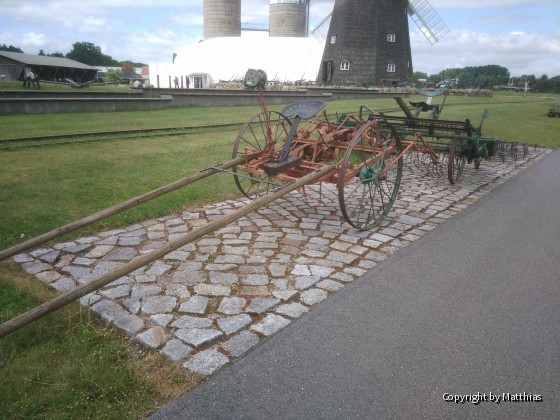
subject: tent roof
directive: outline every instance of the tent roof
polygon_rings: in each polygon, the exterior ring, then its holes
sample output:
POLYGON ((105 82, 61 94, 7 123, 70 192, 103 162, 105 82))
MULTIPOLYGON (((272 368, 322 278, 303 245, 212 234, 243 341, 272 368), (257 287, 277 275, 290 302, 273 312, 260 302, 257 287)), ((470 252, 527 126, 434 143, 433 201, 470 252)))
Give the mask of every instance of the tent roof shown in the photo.
POLYGON ((182 69, 184 73, 189 74, 197 73, 210 74, 215 81, 222 80, 242 80, 248 68, 262 69, 266 72, 269 80, 287 81, 308 80, 315 80, 320 66, 324 44, 319 42, 314 38, 271 37, 265 36, 244 36, 240 37, 232 37, 214 38, 187 46, 177 56, 174 64, 182 69))

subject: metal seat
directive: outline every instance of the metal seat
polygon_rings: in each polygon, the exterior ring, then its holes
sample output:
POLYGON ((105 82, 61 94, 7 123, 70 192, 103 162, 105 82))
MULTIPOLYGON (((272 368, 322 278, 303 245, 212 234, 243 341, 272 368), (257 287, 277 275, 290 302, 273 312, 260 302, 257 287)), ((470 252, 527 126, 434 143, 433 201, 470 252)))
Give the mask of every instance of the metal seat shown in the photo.
POLYGON ((312 117, 318 114, 322 110, 326 107, 326 103, 324 101, 316 100, 306 100, 302 101, 296 102, 285 107, 281 112, 285 116, 289 117, 298 116, 302 119, 307 119, 312 117))

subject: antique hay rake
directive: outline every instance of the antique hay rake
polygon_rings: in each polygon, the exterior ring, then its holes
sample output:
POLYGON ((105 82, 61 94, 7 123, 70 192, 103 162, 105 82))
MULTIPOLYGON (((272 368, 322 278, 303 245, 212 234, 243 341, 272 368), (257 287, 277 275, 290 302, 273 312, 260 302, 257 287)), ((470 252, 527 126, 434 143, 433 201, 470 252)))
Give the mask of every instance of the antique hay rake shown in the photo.
POLYGON ((233 158, 244 157, 246 162, 233 168, 234 180, 242 193, 252 199, 256 198, 328 164, 335 164, 337 168, 314 182, 336 184, 341 214, 351 226, 361 230, 368 230, 381 223, 390 211, 397 197, 401 181, 404 159, 426 162, 432 173, 443 176, 445 170, 450 183, 455 184, 462 176, 465 164, 473 162, 478 170, 481 160, 495 155, 497 139, 481 137, 482 125, 488 114, 486 109, 478 127, 474 127, 468 119, 464 121, 438 120, 443 106, 423 102, 412 104, 417 110, 413 114, 400 97, 395 98, 405 117, 387 116, 362 106, 357 114, 342 114, 332 118, 327 115, 325 102, 313 100, 297 102, 286 107, 280 112, 268 111, 262 91, 266 78, 263 71, 249 70, 245 80, 247 86, 259 88, 261 111, 249 119, 242 127, 234 145, 233 158), (431 118, 418 118, 419 113, 427 111, 431 112, 431 118))

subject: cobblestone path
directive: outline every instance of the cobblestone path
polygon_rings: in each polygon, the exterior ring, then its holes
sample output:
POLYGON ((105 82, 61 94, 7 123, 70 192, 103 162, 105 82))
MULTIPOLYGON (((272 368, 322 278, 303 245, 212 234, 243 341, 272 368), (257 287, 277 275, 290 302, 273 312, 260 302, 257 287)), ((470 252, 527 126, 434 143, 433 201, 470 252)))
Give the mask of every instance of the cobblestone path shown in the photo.
MULTIPOLYGON (((545 155, 547 150, 537 149, 531 151, 527 158, 516 163, 485 162, 477 172, 468 164, 461 182, 454 186, 444 179, 428 175, 426 166, 406 165, 398 199, 390 215, 379 227, 363 232, 350 227, 341 218, 336 191, 333 186, 323 186, 321 204, 313 207, 309 202, 317 199, 318 187, 306 187, 306 198, 299 192, 295 192, 206 237, 185 246, 81 299, 80 303, 91 308, 101 319, 132 339, 195 372, 207 375, 238 357, 306 312, 411 242, 418 239, 545 155)), ((113 230, 17 255, 13 258, 27 272, 61 292, 93 280, 138 256, 244 205, 243 201, 227 201, 136 224, 124 229, 113 230)))

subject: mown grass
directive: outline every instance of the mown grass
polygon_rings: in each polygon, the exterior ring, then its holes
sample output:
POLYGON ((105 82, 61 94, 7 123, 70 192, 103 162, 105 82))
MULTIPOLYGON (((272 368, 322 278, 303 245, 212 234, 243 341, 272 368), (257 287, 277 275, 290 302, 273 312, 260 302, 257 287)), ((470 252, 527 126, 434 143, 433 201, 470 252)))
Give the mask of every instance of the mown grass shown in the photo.
MULTIPOLYGON (((133 343, 128 342, 90 317, 88 312, 75 306, 70 306, 0 340, 0 419, 54 418, 59 419, 100 419, 143 418, 158 407, 201 380, 156 354, 148 354, 133 343)), ((54 293, 18 269, 13 262, 3 261, 0 266, 0 323, 53 297, 54 293)))
MULTIPOLYGON (((230 129, 219 132, 203 132, 173 137, 102 141, 20 149, 0 153, 0 211, 11 223, 2 223, 0 230, 0 248, 3 248, 111 206, 193 173, 211 164, 228 159, 231 154, 231 138, 235 138, 236 130, 230 129)), ((189 189, 182 189, 120 214, 80 232, 82 234, 107 227, 130 224, 143 219, 160 216, 189 205, 211 201, 218 196, 225 198, 236 193, 233 182, 218 182, 213 178, 194 184, 189 189)))
MULTIPOLYGON (((86 311, 73 305, 0 340, 0 418, 138 418, 194 385, 200 378, 195 378, 151 352, 140 350, 91 319, 86 311)), ((165 137, 98 137, 91 141, 54 145, 55 141, 43 143, 39 146, 0 150, 0 249, 45 232, 190 174, 202 168, 229 158, 238 128, 197 131, 165 137)), ((241 123, 258 110, 257 106, 203 108, 191 107, 165 110, 104 113, 76 113, 45 115, 0 115, 0 138, 5 138, 138 128, 200 126, 216 123, 241 123)), ((490 111, 488 120, 484 122, 483 134, 553 148, 560 147, 558 132, 560 120, 545 117, 551 103, 560 102, 560 97, 551 95, 497 94, 491 98, 467 97, 448 97, 441 119, 463 119, 467 116, 477 126, 485 106, 490 111)), ((230 175, 222 174, 167 195, 68 235, 63 240, 168 214, 212 201, 218 201, 238 194, 230 175)), ((55 295, 10 261, 0 262, 0 323, 21 313, 55 295)), ((329 101, 329 113, 356 111, 364 100, 329 101)), ((366 102, 370 109, 383 110, 396 108, 391 97, 366 102)), ((415 101, 425 99, 419 96, 411 99, 415 101)), ((269 109, 281 110, 281 105, 269 109)))

